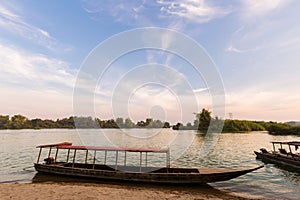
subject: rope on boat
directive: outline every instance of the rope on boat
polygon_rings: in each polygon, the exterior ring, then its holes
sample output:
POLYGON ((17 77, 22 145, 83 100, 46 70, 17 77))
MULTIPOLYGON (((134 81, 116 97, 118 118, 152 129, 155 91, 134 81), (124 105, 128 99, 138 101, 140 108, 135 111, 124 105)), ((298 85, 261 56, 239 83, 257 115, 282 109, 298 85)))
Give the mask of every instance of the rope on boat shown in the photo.
POLYGON ((29 166, 22 169, 25 171, 26 171, 26 170, 34 167, 35 166, 29 166))

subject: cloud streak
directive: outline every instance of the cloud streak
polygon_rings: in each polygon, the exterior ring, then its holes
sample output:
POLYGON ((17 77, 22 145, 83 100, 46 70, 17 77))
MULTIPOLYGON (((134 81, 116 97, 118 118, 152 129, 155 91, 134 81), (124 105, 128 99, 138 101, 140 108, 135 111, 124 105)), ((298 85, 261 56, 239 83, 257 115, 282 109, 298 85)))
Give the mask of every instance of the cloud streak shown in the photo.
POLYGON ((211 5, 204 0, 189 0, 181 1, 177 0, 173 1, 164 0, 150 1, 132 1, 120 0, 112 2, 108 0, 99 2, 94 0, 83 0, 83 9, 94 17, 92 18, 95 19, 95 14, 103 15, 103 13, 107 13, 113 17, 117 22, 127 23, 140 26, 159 26, 161 25, 178 30, 181 30, 184 26, 185 23, 205 23, 217 18, 228 15, 232 12, 231 9, 211 5), (155 14, 159 12, 159 15, 155 14))
POLYGON ((291 2, 290 0, 265 0, 261 1, 245 0, 244 2, 243 0, 244 7, 243 11, 244 13, 243 15, 248 18, 252 18, 256 16, 262 16, 274 11, 282 9, 285 6, 291 2))
POLYGON ((22 16, 15 13, 9 8, 3 4, 0 3, 0 28, 22 37, 48 49, 53 51, 57 51, 61 49, 63 49, 63 51, 69 51, 73 48, 65 46, 59 43, 55 38, 50 35, 50 33, 27 22, 22 18, 22 16))
POLYGON ((73 88, 76 76, 77 70, 72 70, 68 68, 68 63, 58 59, 53 58, 40 54, 33 54, 17 48, 0 43, 0 82, 15 84, 19 84, 23 86, 27 85, 28 88, 35 88, 41 86, 59 85, 64 87, 73 88))
POLYGON ((6 114, 13 115, 19 113, 27 116, 31 118, 39 117, 40 118, 50 118, 55 119, 58 117, 64 117, 72 115, 72 93, 77 72, 78 71, 69 69, 69 64, 59 59, 53 58, 40 54, 34 54, 19 48, 0 43, 0 92, 1 90, 0 109, 2 114, 6 114))
POLYGON ((227 52, 243 53, 252 52, 257 52, 263 50, 265 51, 263 55, 273 52, 280 51, 284 48, 289 48, 298 42, 299 38, 299 27, 296 19, 298 14, 292 11, 290 2, 292 1, 276 0, 254 1, 248 0, 242 3, 240 7, 237 7, 235 13, 240 24, 240 27, 233 34, 225 50, 227 52), (288 16, 286 14, 286 10, 291 10, 288 16), (290 43, 287 41, 294 41, 290 43), (289 43, 289 46, 285 45, 289 43))
POLYGON ((161 5, 161 15, 166 16, 170 15, 172 16, 176 16, 180 18, 186 19, 189 21, 199 23, 204 23, 216 18, 228 15, 232 11, 228 9, 227 10, 222 8, 210 5, 205 1, 203 0, 198 0, 172 1, 158 0, 157 3, 161 5))

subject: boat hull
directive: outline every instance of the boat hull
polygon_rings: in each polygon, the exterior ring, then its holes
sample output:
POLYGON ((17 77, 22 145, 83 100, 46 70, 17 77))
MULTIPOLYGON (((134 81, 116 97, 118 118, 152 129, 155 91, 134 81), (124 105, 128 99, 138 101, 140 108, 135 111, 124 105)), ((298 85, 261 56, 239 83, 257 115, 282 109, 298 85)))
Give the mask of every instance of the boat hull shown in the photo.
POLYGON ((282 155, 278 153, 273 153, 265 152, 267 153, 258 152, 254 151, 255 154, 257 159, 261 160, 266 163, 270 163, 275 164, 280 167, 290 171, 295 171, 300 172, 300 160, 299 158, 291 157, 293 156, 282 155))
POLYGON ((83 164, 77 165, 78 167, 70 166, 70 162, 69 165, 63 164, 34 164, 35 169, 39 172, 60 175, 71 176, 81 178, 103 179, 110 180, 132 181, 135 182, 160 183, 185 184, 203 184, 222 181, 226 181, 237 177, 253 171, 264 166, 262 166, 250 169, 206 169, 202 168, 198 169, 170 168, 163 168, 152 171, 141 172, 131 171, 116 170, 105 165, 100 165, 92 166, 88 164, 83 164))

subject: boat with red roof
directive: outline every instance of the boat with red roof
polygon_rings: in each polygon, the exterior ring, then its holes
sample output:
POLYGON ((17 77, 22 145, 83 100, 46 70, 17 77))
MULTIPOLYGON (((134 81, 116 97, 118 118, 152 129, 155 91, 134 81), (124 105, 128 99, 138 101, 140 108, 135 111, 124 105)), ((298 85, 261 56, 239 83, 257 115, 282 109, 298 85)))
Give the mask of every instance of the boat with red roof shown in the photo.
MULTIPOLYGON (((63 175, 77 177, 97 179, 128 181, 155 183, 189 184, 203 184, 222 181, 226 181, 235 178, 263 167, 262 165, 254 168, 246 169, 196 168, 175 168, 170 166, 170 150, 167 148, 163 149, 149 148, 108 147, 92 146, 75 146, 68 142, 63 142, 65 143, 41 145, 37 146, 39 150, 37 161, 34 165, 35 169, 40 173, 45 173, 57 175, 63 175), (153 159, 153 154, 161 154, 159 158, 164 158, 165 166, 160 167, 150 166, 148 162, 149 159, 148 154, 151 154, 153 159), (136 156, 129 159, 138 158, 139 165, 128 165, 128 153, 132 154, 136 154, 136 156), (114 154, 114 164, 108 164, 108 153, 114 154), (43 162, 40 157, 44 154, 43 149, 49 149, 43 162), (103 157, 100 162, 98 158, 101 153, 103 157), (120 159, 120 154, 124 155, 122 159, 120 159)), ((109 158, 111 163, 111 155, 109 158)))

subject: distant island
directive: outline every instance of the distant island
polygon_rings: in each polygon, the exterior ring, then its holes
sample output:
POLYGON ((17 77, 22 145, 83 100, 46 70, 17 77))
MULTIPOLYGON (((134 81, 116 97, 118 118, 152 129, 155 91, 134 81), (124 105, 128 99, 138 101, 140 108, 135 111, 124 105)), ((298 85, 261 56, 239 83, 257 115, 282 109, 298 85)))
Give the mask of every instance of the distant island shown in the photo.
POLYGON ((193 125, 190 123, 183 125, 182 123, 178 123, 172 127, 176 130, 198 130, 202 132, 207 132, 209 127, 211 131, 217 131, 221 129, 222 133, 237 133, 241 132, 262 131, 267 131, 273 135, 300 135, 300 126, 295 125, 295 123, 283 123, 268 121, 270 122, 260 121, 243 120, 231 119, 219 119, 218 117, 212 118, 211 112, 203 108, 201 112, 195 114, 195 119, 193 125))
POLYGON ((82 128, 169 128, 171 127, 169 122, 163 122, 159 120, 155 120, 148 118, 144 121, 140 121, 136 123, 132 122, 132 120, 128 118, 124 119, 120 117, 120 118, 106 120, 102 120, 98 118, 86 117, 82 117, 72 116, 68 118, 58 119, 56 121, 48 119, 43 120, 38 118, 34 119, 29 119, 22 115, 18 114, 10 118, 9 115, 0 115, 0 129, 48 129, 65 128, 69 129, 82 128))
POLYGON ((127 118, 125 120, 121 117, 115 119, 103 120, 97 118, 72 116, 68 118, 58 119, 56 121, 48 119, 31 119, 19 114, 12 117, 8 115, 0 115, 0 129, 45 129, 68 128, 66 129, 85 128, 126 128, 171 128, 174 130, 195 130, 206 133, 210 127, 209 131, 220 131, 223 133, 233 133, 257 131, 267 131, 273 135, 300 135, 300 126, 293 122, 283 123, 268 121, 270 122, 260 121, 230 119, 219 119, 218 117, 212 118, 211 113, 209 110, 203 108, 201 112, 195 114, 195 119, 192 125, 190 122, 185 125, 179 122, 175 125, 172 125, 168 122, 163 122, 160 120, 154 120, 148 117, 145 121, 141 121, 134 123, 131 119, 127 118))

